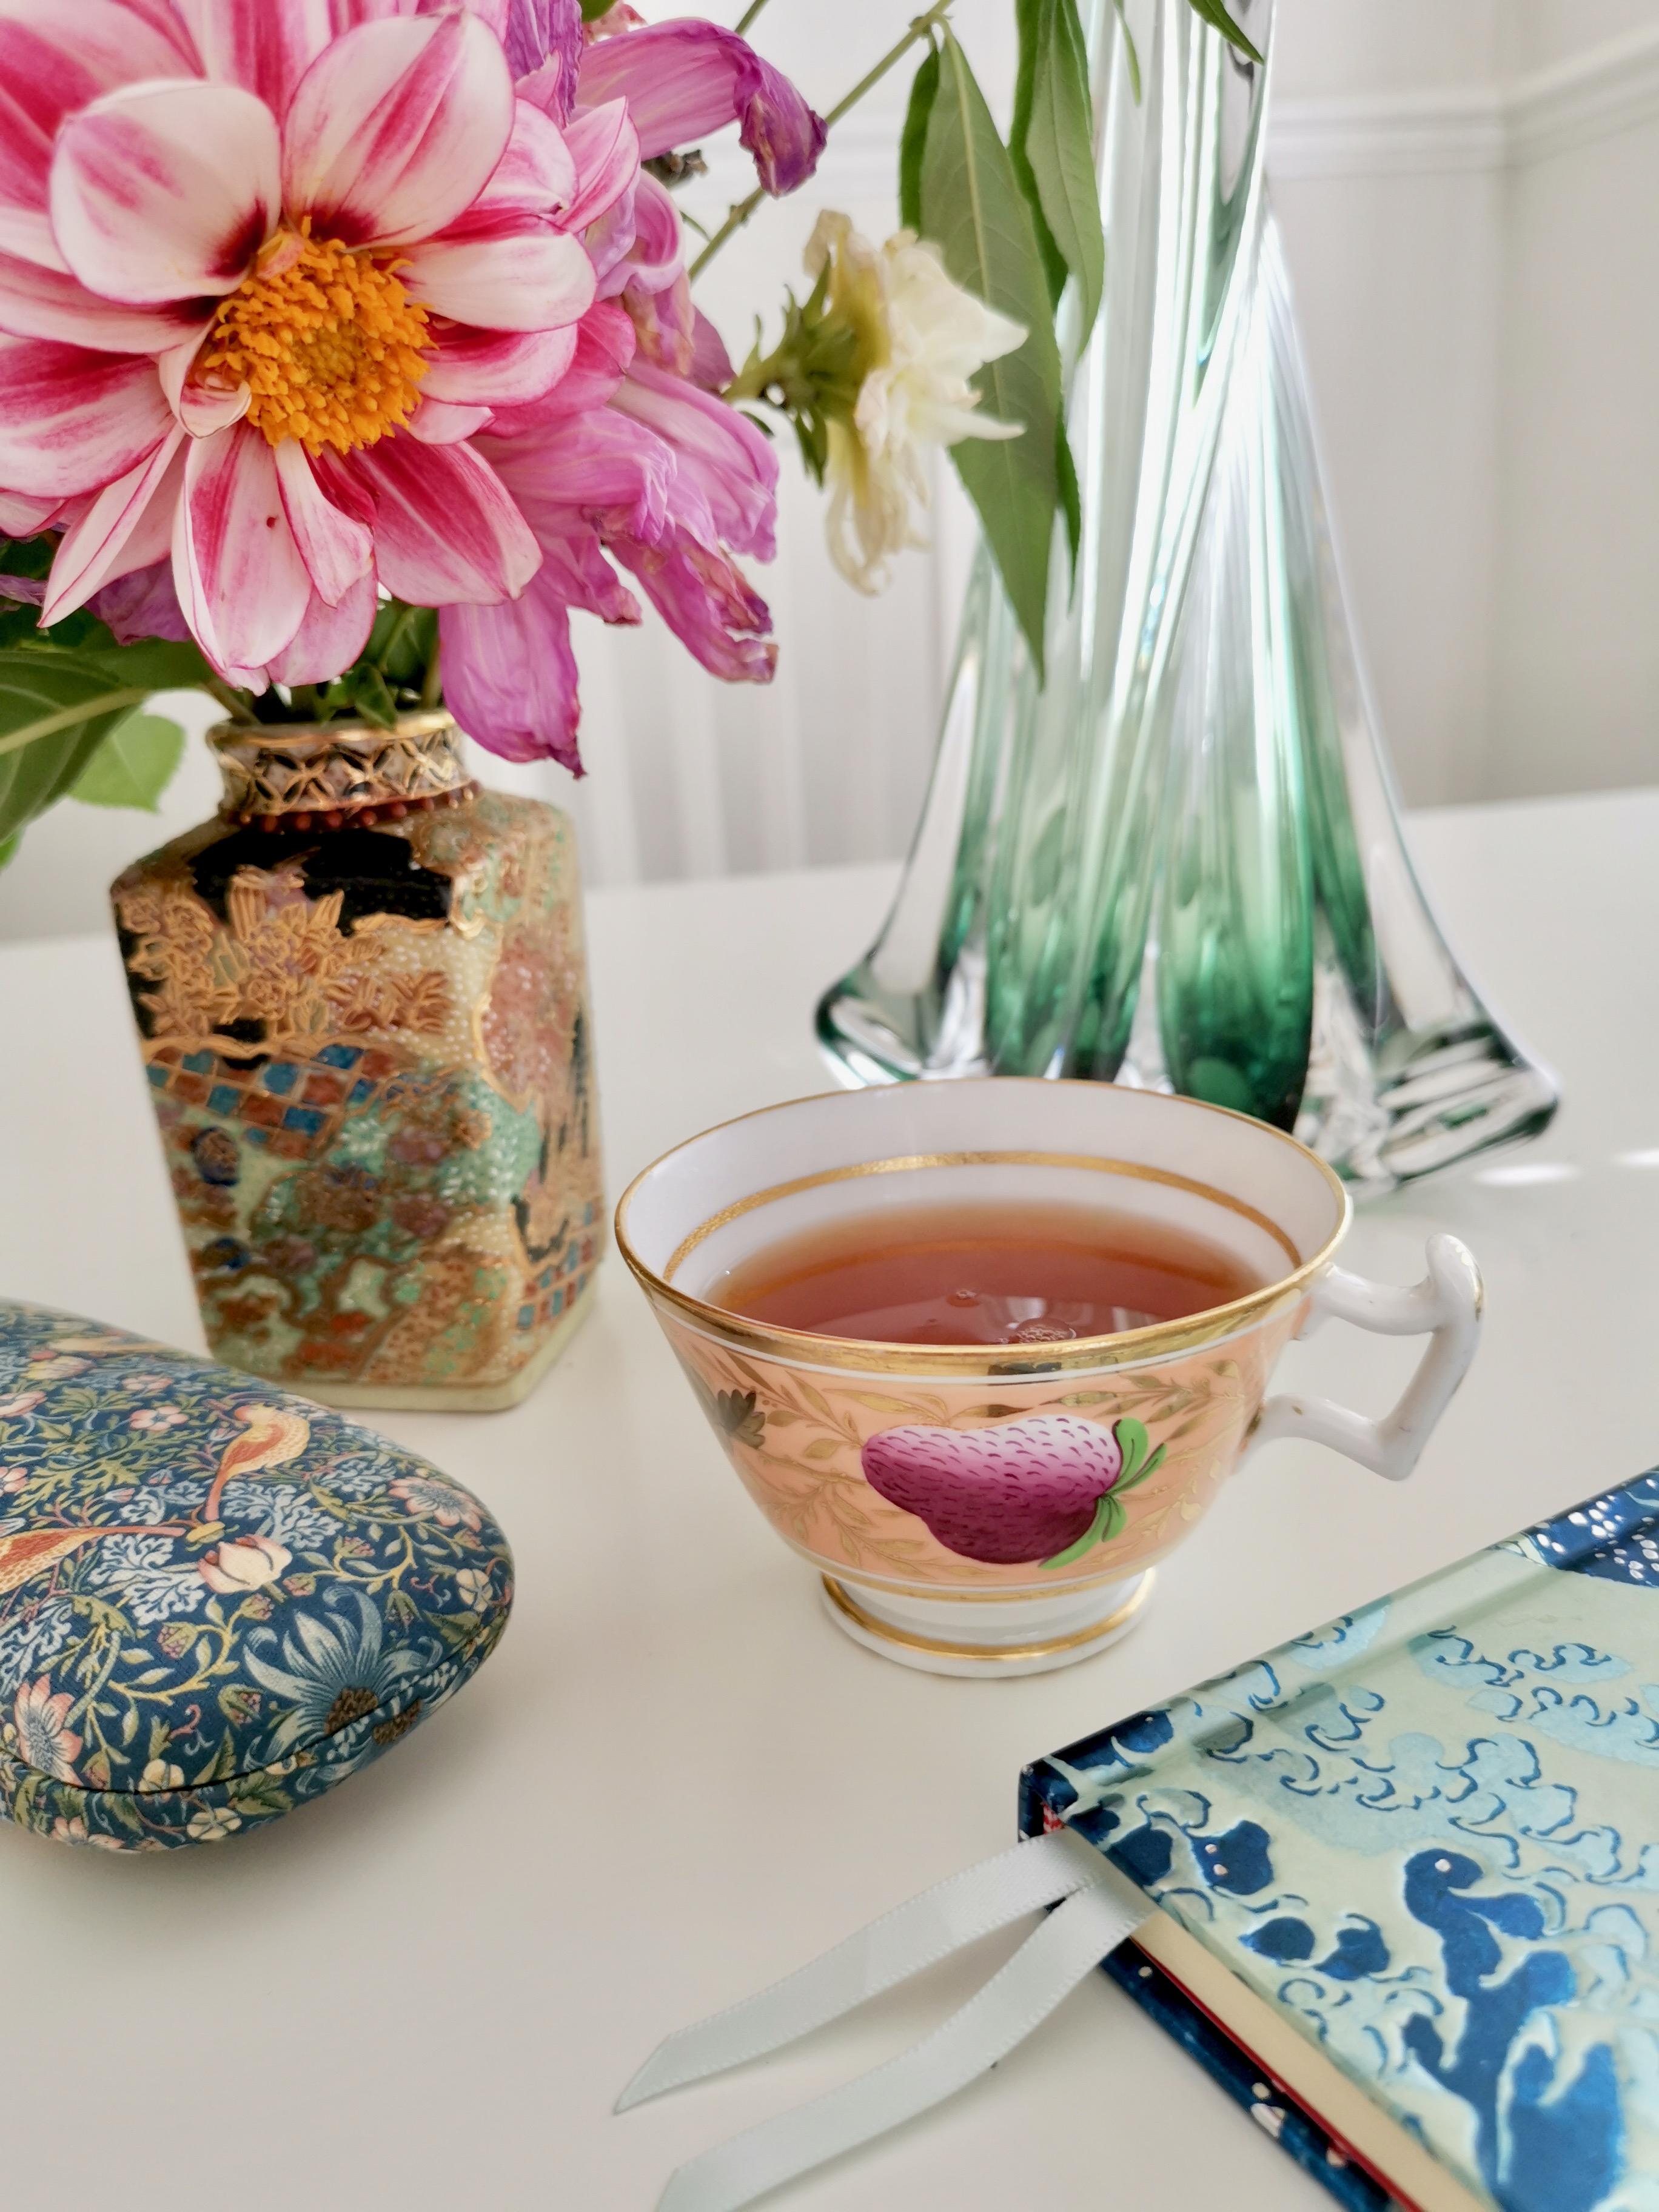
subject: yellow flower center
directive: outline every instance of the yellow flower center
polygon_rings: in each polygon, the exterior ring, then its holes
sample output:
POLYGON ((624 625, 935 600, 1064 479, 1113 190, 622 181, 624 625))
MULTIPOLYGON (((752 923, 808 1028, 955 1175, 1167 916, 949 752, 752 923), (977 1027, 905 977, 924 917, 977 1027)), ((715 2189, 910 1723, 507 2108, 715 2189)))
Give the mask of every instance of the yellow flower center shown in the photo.
POLYGON ((246 419, 272 446, 296 438, 314 455, 329 445, 343 453, 374 442, 406 422, 419 398, 418 386, 427 370, 428 315, 407 294, 395 270, 398 258, 349 250, 332 240, 312 238, 307 228, 281 231, 263 248, 253 272, 221 303, 198 361, 198 375, 210 386, 232 388, 245 381, 252 392, 246 419))

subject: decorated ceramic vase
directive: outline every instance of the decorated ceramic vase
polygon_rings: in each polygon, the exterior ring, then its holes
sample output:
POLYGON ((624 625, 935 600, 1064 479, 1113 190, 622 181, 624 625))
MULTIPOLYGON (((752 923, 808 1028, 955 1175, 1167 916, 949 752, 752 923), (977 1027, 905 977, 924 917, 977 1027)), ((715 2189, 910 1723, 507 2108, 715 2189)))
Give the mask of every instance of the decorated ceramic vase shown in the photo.
POLYGON ((482 790, 467 777, 453 722, 436 712, 405 717, 395 727, 223 725, 210 734, 225 780, 222 813, 125 871, 111 890, 143 1056, 210 1346, 220 1360, 330 1403, 367 1407, 500 1407, 521 1399, 556 1356, 585 1312, 603 1237, 600 1167, 576 858, 571 823, 552 806, 482 790))

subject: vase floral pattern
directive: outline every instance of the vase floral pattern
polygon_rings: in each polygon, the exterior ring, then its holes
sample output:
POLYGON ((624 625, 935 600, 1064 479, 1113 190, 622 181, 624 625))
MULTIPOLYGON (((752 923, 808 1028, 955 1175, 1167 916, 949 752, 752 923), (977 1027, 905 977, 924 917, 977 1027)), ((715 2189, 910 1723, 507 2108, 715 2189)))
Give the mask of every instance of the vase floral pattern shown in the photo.
POLYGON ((602 1201, 578 887, 570 824, 556 809, 455 784, 434 804, 374 808, 381 785, 360 785, 346 809, 214 822, 126 871, 112 892, 144 1058, 211 1350, 254 1374, 345 1402, 507 1402, 534 1380, 580 1310, 602 1243, 602 1201))
POLYGON ((347 1419, 166 1347, 38 1308, 0 1308, 0 1811, 40 1834, 114 1850, 224 1839, 319 1795, 378 1757, 463 1685, 496 1644, 512 1603, 512 1559, 504 1538, 472 1496, 426 1464, 347 1419))
POLYGON ((1228 1341, 1170 1359, 1090 1374, 1042 1372, 951 1382, 812 1367, 722 1344, 659 1303, 656 1314, 744 1485, 787 1542, 836 1578, 899 1589, 1048 1594, 1066 1585, 1121 1579, 1157 1563, 1206 1511, 1237 1458, 1278 1355, 1302 1316, 1295 1307, 1228 1341))

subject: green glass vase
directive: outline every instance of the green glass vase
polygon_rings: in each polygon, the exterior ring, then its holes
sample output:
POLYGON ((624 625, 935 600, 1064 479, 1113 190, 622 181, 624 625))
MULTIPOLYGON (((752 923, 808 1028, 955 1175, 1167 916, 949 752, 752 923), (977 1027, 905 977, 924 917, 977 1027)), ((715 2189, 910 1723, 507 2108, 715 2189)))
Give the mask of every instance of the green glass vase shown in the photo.
POLYGON ((990 1073, 1080 1077, 1169 1086, 1291 1128, 1359 1186, 1380 1189, 1547 1124, 1557 1101, 1553 1080, 1493 1021, 1449 950, 1417 882, 1356 649, 1329 524, 1283 257, 1261 172, 1262 126, 1272 70, 1272 0, 1252 0, 1233 10, 1269 63, 1250 64, 1179 0, 1130 0, 1126 16, 1140 64, 1138 92, 1112 5, 1097 0, 1091 30, 1108 283, 1098 321, 1084 340, 1061 319, 1069 434, 1083 489, 1083 535, 1074 566, 1057 531, 1042 685, 985 550, 971 575, 930 790, 896 903, 872 952, 820 1002, 819 1036, 842 1074, 860 1082, 990 1073))

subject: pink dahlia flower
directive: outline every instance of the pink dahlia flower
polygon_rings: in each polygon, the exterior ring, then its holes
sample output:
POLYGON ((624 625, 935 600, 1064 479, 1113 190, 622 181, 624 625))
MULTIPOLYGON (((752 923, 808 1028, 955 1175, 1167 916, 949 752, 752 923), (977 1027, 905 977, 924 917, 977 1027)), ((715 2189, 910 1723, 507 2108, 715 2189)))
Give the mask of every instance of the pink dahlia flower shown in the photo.
POLYGON ((82 0, 50 17, 31 0, 0 0, 0 80, 29 93, 0 104, 0 527, 62 532, 43 605, 48 623, 126 577, 135 605, 161 605, 155 565, 167 559, 183 618, 222 675, 251 689, 331 678, 362 650, 380 588, 419 605, 495 601, 521 593, 541 562, 539 546, 499 477, 468 439, 497 406, 536 399, 563 375, 597 281, 582 236, 630 191, 638 170, 637 137, 620 101, 590 107, 567 131, 536 100, 518 97, 503 37, 544 85, 567 68, 550 20, 572 9, 548 0, 500 0, 479 13, 393 14, 398 0, 82 0))

